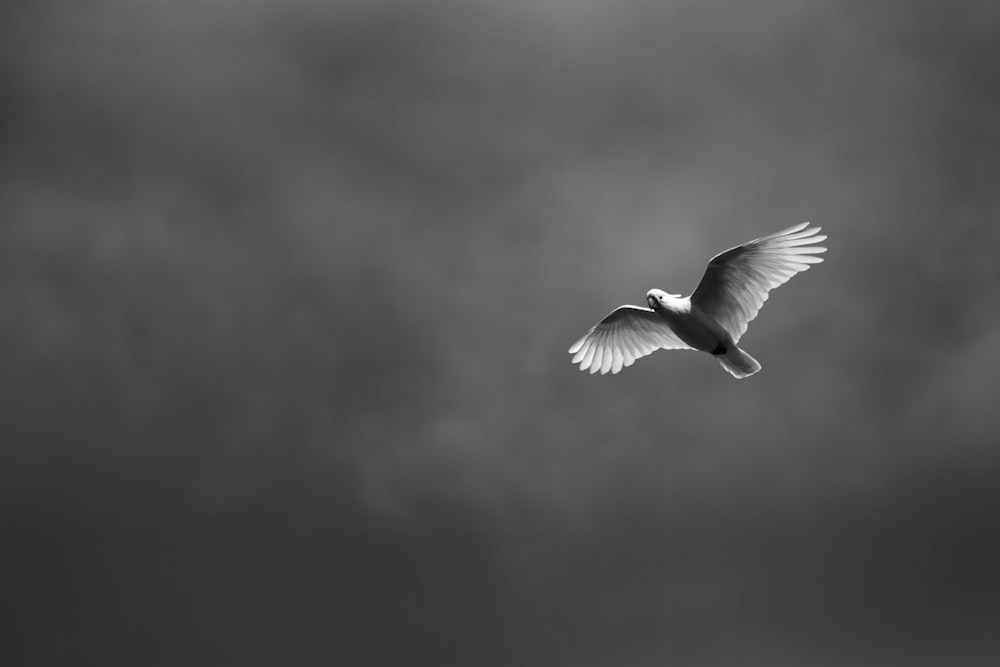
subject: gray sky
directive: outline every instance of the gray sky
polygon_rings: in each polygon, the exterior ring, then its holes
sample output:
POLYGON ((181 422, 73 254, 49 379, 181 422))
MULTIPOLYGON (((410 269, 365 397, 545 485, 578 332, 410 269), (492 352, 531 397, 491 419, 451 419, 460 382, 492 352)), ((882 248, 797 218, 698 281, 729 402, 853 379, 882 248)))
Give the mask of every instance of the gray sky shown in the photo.
POLYGON ((976 2, 547 2, 149 2, 41 0, 0 9, 0 482, 14 637, 11 664, 472 665, 982 665, 998 658, 1000 457, 993 373, 1000 363, 1000 194, 999 8, 976 2), (761 374, 737 383, 705 355, 660 352, 615 376, 591 377, 571 367, 566 348, 615 305, 641 302, 650 287, 689 294, 712 254, 808 219, 829 233, 827 261, 774 292, 741 344, 764 365, 761 374))

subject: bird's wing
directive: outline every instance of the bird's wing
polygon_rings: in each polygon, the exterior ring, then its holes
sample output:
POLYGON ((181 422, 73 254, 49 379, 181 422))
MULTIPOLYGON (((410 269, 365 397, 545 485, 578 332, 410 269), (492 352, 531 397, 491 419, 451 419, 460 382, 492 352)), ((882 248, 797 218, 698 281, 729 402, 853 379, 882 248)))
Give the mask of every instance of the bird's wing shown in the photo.
POLYGON ((714 257, 709 263, 705 273, 691 297, 692 306, 712 316, 738 341, 767 299, 770 290, 786 282, 794 275, 809 268, 809 264, 820 263, 824 259, 815 255, 825 252, 826 248, 815 245, 828 237, 818 234, 820 227, 812 227, 806 222, 730 249, 714 257))
POLYGON ((572 363, 579 363, 581 371, 589 369, 592 374, 600 371, 603 375, 608 372, 617 373, 624 367, 630 366, 636 359, 650 354, 657 349, 693 349, 678 338, 664 319, 652 310, 647 308, 626 305, 615 309, 568 349, 573 356, 572 363))

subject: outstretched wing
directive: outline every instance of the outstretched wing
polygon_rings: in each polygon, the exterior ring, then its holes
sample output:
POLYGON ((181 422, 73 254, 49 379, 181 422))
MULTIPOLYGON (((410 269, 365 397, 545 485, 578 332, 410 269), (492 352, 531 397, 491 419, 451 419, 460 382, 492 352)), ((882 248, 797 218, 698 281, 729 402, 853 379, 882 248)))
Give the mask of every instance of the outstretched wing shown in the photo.
POLYGON ((589 369, 592 374, 598 371, 605 375, 609 370, 616 374, 624 367, 630 366, 636 359, 650 354, 657 349, 692 349, 677 337, 664 319, 651 309, 626 305, 618 308, 610 313, 569 349, 569 353, 574 355, 572 362, 579 363, 581 371, 589 369))
POLYGON ((767 299, 770 290, 786 282, 794 275, 809 268, 809 264, 820 263, 824 259, 815 255, 825 252, 826 248, 815 245, 828 237, 818 234, 820 227, 812 227, 806 222, 727 250, 711 260, 701 281, 691 296, 692 306, 713 317, 738 341, 767 299))

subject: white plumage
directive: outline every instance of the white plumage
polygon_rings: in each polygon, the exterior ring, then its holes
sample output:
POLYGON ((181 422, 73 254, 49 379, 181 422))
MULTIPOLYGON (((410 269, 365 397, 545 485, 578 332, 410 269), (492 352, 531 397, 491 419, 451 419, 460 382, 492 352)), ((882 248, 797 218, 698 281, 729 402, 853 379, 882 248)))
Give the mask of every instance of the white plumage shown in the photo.
POLYGON ((648 308, 626 305, 615 309, 568 349, 581 369, 596 373, 616 372, 658 349, 692 349, 711 353, 729 373, 740 379, 760 371, 760 364, 736 345, 768 297, 770 290, 786 282, 794 275, 824 260, 819 255, 827 250, 817 245, 828 237, 818 234, 822 229, 802 223, 777 233, 757 239, 730 249, 712 258, 699 284, 688 298, 654 289, 647 293, 648 308))

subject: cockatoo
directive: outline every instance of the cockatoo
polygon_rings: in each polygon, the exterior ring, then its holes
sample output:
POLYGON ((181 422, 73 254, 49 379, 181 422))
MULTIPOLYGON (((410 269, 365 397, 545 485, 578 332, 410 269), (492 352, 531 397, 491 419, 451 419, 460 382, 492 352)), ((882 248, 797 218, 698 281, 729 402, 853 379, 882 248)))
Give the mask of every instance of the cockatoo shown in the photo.
POLYGON ((579 363, 581 370, 617 373, 638 359, 660 349, 691 349, 707 352, 717 359, 723 368, 737 378, 745 378, 759 371, 762 365, 736 345, 768 297, 770 290, 786 282, 794 275, 824 260, 816 255, 826 252, 826 248, 816 245, 828 237, 817 233, 822 230, 805 222, 725 251, 712 258, 698 286, 688 298, 651 288, 647 294, 648 308, 625 305, 614 310, 569 348, 573 363, 579 363))

